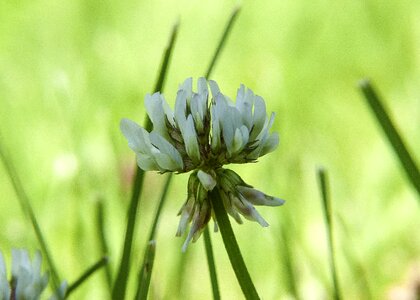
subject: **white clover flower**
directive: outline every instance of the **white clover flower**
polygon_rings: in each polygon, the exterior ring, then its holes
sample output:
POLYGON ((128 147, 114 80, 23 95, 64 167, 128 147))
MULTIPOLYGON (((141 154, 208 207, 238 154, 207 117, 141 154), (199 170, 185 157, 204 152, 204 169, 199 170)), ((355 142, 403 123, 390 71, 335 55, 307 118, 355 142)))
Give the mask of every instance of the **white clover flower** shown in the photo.
POLYGON ((199 78, 197 84, 197 92, 192 91, 192 78, 187 78, 179 88, 173 112, 161 94, 146 95, 145 104, 147 112, 153 124, 153 130, 149 132, 131 120, 125 119, 121 120, 120 129, 128 141, 129 147, 136 153, 138 166, 145 171, 172 172, 182 173, 193 171, 189 178, 187 199, 180 211, 181 218, 176 236, 182 236, 191 222, 191 226, 183 249, 185 250, 190 241, 196 241, 214 213, 207 193, 218 185, 226 211, 239 223, 243 223, 240 215, 265 227, 269 224, 260 216, 253 205, 278 206, 284 204, 283 200, 266 195, 247 184, 233 171, 221 167, 231 163, 243 163, 254 162, 260 157, 275 150, 279 142, 279 134, 270 132, 274 121, 275 113, 267 117, 264 99, 242 85, 239 87, 234 104, 229 98, 222 94, 216 82, 211 80, 207 82, 206 78, 199 78), (211 93, 211 100, 209 100, 209 85, 211 93))
POLYGON ((42 258, 40 252, 37 250, 31 263, 28 252, 23 249, 12 249, 12 288, 14 291, 15 299, 35 300, 39 299, 40 295, 45 288, 48 282, 48 273, 41 274, 41 266, 42 258))
POLYGON ((0 251, 0 300, 7 300, 11 299, 22 300, 35 300, 39 299, 41 294, 47 285, 48 281, 48 273, 41 274, 41 266, 42 258, 39 251, 36 252, 32 261, 30 260, 28 252, 23 249, 12 249, 12 266, 11 270, 12 276, 10 282, 8 282, 6 268, 2 253, 0 251))

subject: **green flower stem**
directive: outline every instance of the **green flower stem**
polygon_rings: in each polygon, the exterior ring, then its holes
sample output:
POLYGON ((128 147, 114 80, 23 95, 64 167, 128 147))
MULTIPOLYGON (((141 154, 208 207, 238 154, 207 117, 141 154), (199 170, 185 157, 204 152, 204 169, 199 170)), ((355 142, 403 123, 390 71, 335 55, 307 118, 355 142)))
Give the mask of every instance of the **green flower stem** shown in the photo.
MULTIPOLYGON (((214 258, 211 241, 210 235, 207 226, 204 231, 204 239, 206 254, 209 270, 212 288, 213 294, 213 299, 220 299, 220 294, 218 285, 217 276, 214 258)), ((228 35, 232 28, 235 20, 240 10, 240 7, 236 7, 231 14, 227 24, 209 65, 207 69, 205 77, 209 79, 212 72, 217 61, 220 56, 221 51, 227 40, 228 35)))
POLYGON ((246 299, 260 299, 246 267, 234 234, 227 214, 225 209, 217 187, 215 187, 209 194, 213 207, 218 225, 219 226, 223 241, 231 263, 240 286, 246 299))
POLYGON ((329 250, 329 256, 330 268, 333 279, 333 284, 334 290, 333 299, 337 300, 341 299, 341 296, 337 272, 335 253, 333 234, 332 211, 329 195, 327 175, 324 169, 318 169, 318 175, 319 183, 321 192, 325 222, 327 226, 327 239, 329 250))
MULTIPOLYGON (((141 191, 144 177, 144 171, 137 167, 136 172, 132 195, 128 212, 128 218, 124 243, 123 253, 115 282, 113 288, 112 299, 117 299, 121 300, 125 299, 128 276, 130 272, 130 262, 134 230, 136 221, 137 209, 139 204, 141 191)), ((155 86, 155 91, 161 91, 163 87, 169 64, 170 57, 173 50, 178 30, 180 24, 176 23, 173 28, 169 43, 165 51, 157 82, 155 86)), ((150 119, 146 116, 146 130, 150 131, 152 125, 150 119)))
POLYGON ((211 239, 208 227, 207 225, 204 230, 204 239, 207 258, 210 276, 213 294, 213 299, 215 300, 219 300, 220 298, 219 286, 218 285, 217 276, 213 253, 211 239))
POLYGON ((103 257, 96 263, 87 270, 72 284, 71 284, 67 290, 65 297, 66 298, 83 283, 95 272, 102 267, 107 265, 108 263, 108 259, 105 255, 105 257, 103 257))
POLYGON ((384 106, 381 100, 368 80, 362 80, 359 84, 360 88, 372 111, 382 128, 390 143, 398 157, 407 176, 416 190, 420 197, 420 173, 418 168, 397 130, 391 119, 386 111, 384 106))
POLYGON ((28 216, 30 220, 41 248, 50 270, 52 279, 51 283, 53 288, 53 290, 57 290, 60 284, 60 278, 58 274, 57 269, 50 253, 49 249, 34 212, 29 198, 26 193, 23 187, 22 183, 12 162, 11 157, 8 151, 2 144, 0 138, 0 157, 3 163, 16 193, 19 202, 24 213, 28 216))

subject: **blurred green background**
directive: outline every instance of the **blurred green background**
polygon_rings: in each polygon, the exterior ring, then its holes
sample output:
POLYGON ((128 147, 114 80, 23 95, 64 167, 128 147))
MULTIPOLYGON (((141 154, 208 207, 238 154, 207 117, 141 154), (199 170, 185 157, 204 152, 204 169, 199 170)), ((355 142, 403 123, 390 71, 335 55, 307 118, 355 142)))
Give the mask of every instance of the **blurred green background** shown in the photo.
MULTIPOLYGON (((233 98, 241 82, 266 99, 268 111, 277 112, 274 128, 281 136, 280 148, 256 164, 231 166, 249 183, 265 192, 288 200, 283 207, 258 209, 271 226, 265 229, 252 222, 233 226, 257 290, 264 299, 288 299, 282 230, 286 232, 297 276, 296 284, 303 299, 326 299, 331 287, 321 202, 316 177, 316 167, 323 166, 329 171, 336 229, 339 278, 345 299, 401 299, 417 279, 412 275, 420 269, 419 200, 356 86, 359 78, 370 77, 380 91, 393 118, 418 162, 420 154, 420 1, 275 1, 243 1, 241 11, 212 76, 219 84, 223 92, 233 98)), ((190 76, 196 78, 204 74, 229 16, 238 1, 80 1, 24 1, 0 1, 0 122, 1 141, 9 150, 58 265, 61 276, 71 282, 100 257, 94 218, 97 201, 104 201, 111 263, 114 271, 120 258, 135 157, 119 131, 119 121, 123 116, 142 123, 145 116, 143 97, 152 91, 172 26, 179 18, 180 29, 164 91, 167 101, 173 105, 178 84, 190 76)), ((186 174, 173 177, 157 240, 157 251, 151 286, 151 299, 210 299, 211 292, 203 241, 190 245, 186 254, 180 253, 184 238, 174 238, 179 219, 176 214, 186 198, 186 174)), ((29 221, 23 215, 5 168, 0 166, 0 248, 9 260, 11 247, 39 248, 29 221)), ((135 239, 133 284, 164 179, 160 174, 147 173, 135 239)), ((223 299, 241 299, 241 291, 232 271, 219 234, 212 234, 217 268, 223 299)), ((104 274, 99 272, 74 294, 74 299, 106 299, 104 274)))

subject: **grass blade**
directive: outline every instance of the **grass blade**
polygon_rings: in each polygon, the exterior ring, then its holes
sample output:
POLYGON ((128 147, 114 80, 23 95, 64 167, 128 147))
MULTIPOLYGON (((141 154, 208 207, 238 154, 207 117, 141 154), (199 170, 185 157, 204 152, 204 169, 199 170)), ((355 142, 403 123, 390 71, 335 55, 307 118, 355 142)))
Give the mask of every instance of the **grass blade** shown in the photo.
MULTIPOLYGON (((150 247, 153 247, 149 244, 155 240, 156 231, 160 215, 164 204, 167 197, 167 194, 172 177, 172 172, 167 177, 160 200, 155 216, 153 224, 150 232, 148 241, 149 241, 148 247, 146 249, 142 265, 139 276, 139 285, 136 298, 142 297, 145 295, 147 296, 148 291, 142 290, 145 288, 149 289, 150 280, 150 276, 147 276, 147 274, 151 274, 153 265, 153 261, 149 261, 154 258, 154 251, 151 259, 151 253, 150 247), (147 282, 143 282, 146 280, 147 282)), ((155 249, 152 250, 155 251, 155 249)))
MULTIPOLYGON (((97 209, 96 218, 98 237, 101 250, 101 254, 105 256, 108 255, 109 249, 108 244, 106 239, 104 221, 104 208, 103 201, 99 200, 97 204, 97 209)), ((106 264, 105 267, 106 282, 110 292, 112 292, 112 280, 111 269, 109 264, 106 264)))
POLYGON ((213 252, 212 247, 211 239, 209 231, 208 226, 204 229, 204 239, 207 258, 210 276, 212 288, 213 295, 213 299, 218 300, 220 299, 220 295, 218 283, 217 279, 217 275, 215 265, 213 252))
POLYGON ((222 36, 219 42, 215 52, 209 65, 207 69, 205 77, 209 79, 211 74, 223 48, 226 42, 228 36, 233 26, 235 20, 240 10, 240 7, 236 7, 233 11, 227 24, 224 31, 222 36))
POLYGON ((380 98, 369 81, 365 79, 360 81, 359 86, 372 111, 383 130, 395 152, 398 157, 407 176, 416 190, 420 197, 420 172, 407 148, 387 112, 380 98))
POLYGON ((281 227, 282 247, 281 246, 282 254, 282 261, 285 265, 286 271, 287 276, 286 281, 288 292, 292 295, 294 299, 298 300, 301 299, 298 292, 297 284, 297 280, 294 265, 294 259, 290 247, 290 240, 288 231, 284 227, 283 223, 281 227))
POLYGON ((329 251, 329 255, 330 269, 333 279, 333 299, 337 300, 341 299, 341 295, 340 290, 337 273, 336 261, 335 256, 335 250, 333 238, 333 234, 332 211, 331 204, 329 196, 327 175, 325 169, 318 169, 318 176, 321 193, 323 206, 324 216, 326 225, 327 233, 327 239, 329 251))
POLYGON ((150 240, 147 247, 142 267, 141 268, 139 279, 139 286, 136 295, 136 299, 139 300, 146 300, 148 295, 153 266, 156 249, 156 241, 154 240, 150 240))
MULTIPOLYGON (((125 299, 126 289, 130 267, 130 262, 132 246, 137 210, 139 204, 142 185, 144 177, 144 173, 141 169, 137 167, 136 172, 132 195, 128 212, 128 218, 122 257, 113 289, 112 298, 121 300, 125 299)), ((178 23, 174 25, 168 46, 165 50, 161 67, 155 87, 155 91, 161 91, 163 87, 169 64, 170 57, 173 50, 179 26, 178 23)), ((150 131, 152 125, 150 120, 146 115, 146 124, 145 129, 150 131)))
POLYGON ((107 265, 108 263, 108 259, 105 255, 105 257, 103 257, 96 263, 88 269, 72 284, 71 284, 67 290, 66 294, 66 298, 83 283, 94 273, 102 267, 107 265))
POLYGON ((355 278, 358 278, 354 281, 358 284, 359 299, 373 299, 372 293, 367 274, 367 271, 359 257, 356 255, 354 246, 355 244, 352 238, 351 233, 347 225, 341 215, 337 214, 338 223, 342 229, 343 233, 345 237, 346 244, 341 248, 343 252, 345 258, 349 265, 353 270, 355 278))
POLYGON ((169 189, 169 186, 173 175, 171 172, 167 177, 166 182, 165 180, 164 186, 160 200, 155 216, 154 220, 149 236, 149 241, 154 240, 156 235, 157 227, 161 212, 166 199, 167 199, 167 193, 169 189))
POLYGON ((46 259, 49 269, 51 273, 53 290, 57 290, 60 284, 60 278, 57 271, 56 267, 51 255, 47 244, 41 230, 30 202, 30 200, 25 191, 15 168, 12 162, 11 157, 5 146, 1 144, 1 139, 0 142, 0 157, 5 167, 7 173, 11 181, 21 207, 24 213, 28 216, 30 220, 44 257, 46 259))
POLYGON ((238 245, 225 209, 217 187, 215 187, 209 194, 212 203, 216 218, 229 259, 241 288, 246 299, 260 299, 249 274, 238 245))

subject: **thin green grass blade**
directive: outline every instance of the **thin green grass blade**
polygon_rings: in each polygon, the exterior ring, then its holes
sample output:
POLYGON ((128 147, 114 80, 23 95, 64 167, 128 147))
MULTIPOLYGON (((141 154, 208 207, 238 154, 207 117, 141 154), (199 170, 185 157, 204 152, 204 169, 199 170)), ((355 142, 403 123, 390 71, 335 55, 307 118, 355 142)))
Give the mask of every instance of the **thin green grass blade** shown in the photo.
POLYGON ((105 255, 105 257, 103 257, 97 262, 88 269, 72 284, 68 287, 65 298, 68 298, 71 294, 72 293, 92 275, 98 270, 102 267, 106 266, 108 263, 108 259, 105 255))
POLYGON ((149 241, 154 240, 156 235, 157 228, 160 216, 163 206, 166 201, 169 188, 173 175, 172 173, 168 174, 168 175, 164 184, 164 186, 158 207, 155 216, 154 220, 149 236, 149 241))
POLYGON ((136 295, 136 300, 146 300, 148 295, 153 267, 156 249, 156 240, 150 240, 147 247, 142 267, 141 268, 139 279, 139 286, 136 295))
POLYGON ((295 270, 294 265, 294 258, 291 251, 290 246, 290 239, 288 230, 285 229, 282 223, 281 230, 282 243, 281 248, 282 262, 285 266, 286 270, 286 281, 288 292, 292 295, 293 299, 299 300, 301 298, 298 292, 297 283, 297 279, 295 270))
POLYGON ((331 205, 328 188, 328 181, 326 171, 323 169, 318 169, 318 176, 321 193, 322 199, 325 222, 327 231, 327 238, 329 253, 330 270, 332 275, 333 281, 333 299, 340 300, 341 296, 338 278, 337 273, 336 261, 335 256, 335 250, 333 236, 332 210, 331 205))
MULTIPOLYGON (((144 173, 141 169, 137 167, 136 172, 132 195, 128 212, 128 218, 122 257, 113 289, 112 298, 121 300, 125 299, 127 282, 130 271, 130 262, 133 238, 136 219, 137 209, 139 204, 142 185, 144 177, 144 173)), ((155 91, 161 91, 163 87, 168 68, 171 55, 174 47, 179 25, 178 23, 174 25, 168 46, 165 50, 162 63, 157 82, 155 86, 155 91)), ((150 131, 152 125, 150 120, 146 115, 146 124, 145 129, 150 131)))
POLYGON ((346 237, 345 239, 346 243, 342 248, 343 253, 349 265, 353 270, 355 274, 354 275, 356 279, 355 281, 359 286, 358 290, 360 299, 373 299, 372 291, 368 280, 367 271, 362 262, 358 256, 355 252, 354 243, 353 244, 351 233, 346 223, 341 215, 337 214, 338 223, 343 231, 342 235, 346 237))
POLYGON ((229 259, 241 288, 246 299, 260 299, 248 271, 242 256, 234 234, 230 222, 219 193, 219 190, 216 186, 209 194, 215 214, 216 218, 229 259))
POLYGON ((231 30, 240 10, 240 8, 238 5, 233 11, 226 26, 220 41, 219 42, 215 52, 209 65, 205 74, 206 78, 209 79, 211 74, 223 48, 226 42, 228 36, 231 30))
POLYGON ((7 173, 11 181, 19 202, 24 214, 28 216, 30 220, 35 233, 37 239, 40 245, 43 255, 47 262, 52 278, 51 282, 53 290, 57 290, 60 284, 60 281, 56 266, 51 255, 46 241, 44 237, 32 207, 31 202, 24 189, 21 181, 14 166, 10 154, 2 143, 0 138, 0 156, 3 163, 5 167, 7 173))
POLYGON ((402 166, 408 178, 416 190, 420 197, 420 172, 414 160, 392 121, 383 104, 383 102, 374 89, 371 84, 370 81, 365 79, 360 81, 359 85, 362 92, 373 113, 388 139, 391 145, 399 159, 402 166))
POLYGON ((150 247, 151 247, 150 242, 155 240, 156 230, 157 232, 157 227, 161 212, 166 199, 167 199, 167 194, 172 177, 172 172, 167 177, 159 203, 155 216, 154 220, 149 236, 149 244, 145 251, 144 258, 142 263, 142 267, 140 269, 138 290, 136 294, 137 299, 143 295, 147 295, 148 291, 144 291, 143 289, 146 288, 148 289, 150 285, 150 276, 147 276, 146 272, 151 275, 153 264, 153 260, 152 262, 149 260, 154 259, 154 252, 151 258, 150 247), (146 280, 147 282, 143 282, 146 280))
POLYGON ((217 276, 214 259, 211 240, 209 230, 207 225, 204 231, 204 237, 205 247, 207 258, 212 287, 213 297, 214 300, 219 300, 220 298, 219 286, 218 285, 217 276))
MULTIPOLYGON (((97 202, 96 213, 96 221, 98 236, 98 241, 100 246, 101 254, 105 256, 109 254, 109 249, 107 241, 105 231, 104 218, 104 207, 102 199, 101 199, 97 202)), ((106 264, 105 267, 105 276, 107 285, 110 292, 112 292, 112 274, 110 266, 110 264, 106 264)))

